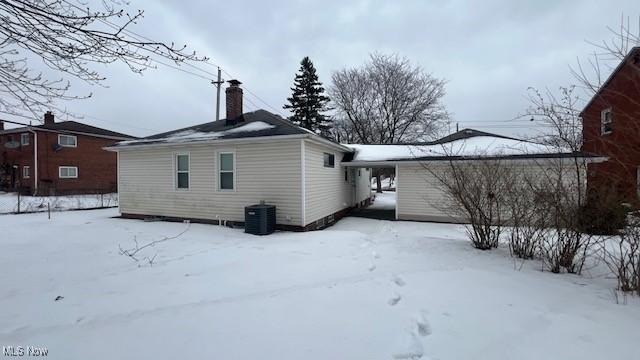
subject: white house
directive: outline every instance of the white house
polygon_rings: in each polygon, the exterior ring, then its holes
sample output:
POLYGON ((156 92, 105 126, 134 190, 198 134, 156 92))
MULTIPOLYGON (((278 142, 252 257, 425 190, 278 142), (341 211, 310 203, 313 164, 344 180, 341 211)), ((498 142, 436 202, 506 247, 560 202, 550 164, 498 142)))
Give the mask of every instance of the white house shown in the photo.
POLYGON ((520 140, 472 130, 464 130, 434 142, 414 145, 352 145, 338 144, 310 132, 264 110, 242 113, 242 90, 236 80, 227 89, 227 118, 136 140, 121 142, 106 149, 118 152, 118 184, 121 216, 143 218, 152 216, 218 223, 240 223, 244 221, 244 207, 264 201, 277 207, 277 226, 283 229, 304 230, 321 228, 334 222, 352 208, 369 205, 371 195, 371 167, 394 167, 396 172, 397 184, 396 218, 402 220, 457 221, 441 209, 446 196, 425 166, 436 168, 448 164, 450 160, 473 161, 483 158, 497 157, 532 172, 542 161, 561 160, 575 154, 559 153, 549 147, 520 140))

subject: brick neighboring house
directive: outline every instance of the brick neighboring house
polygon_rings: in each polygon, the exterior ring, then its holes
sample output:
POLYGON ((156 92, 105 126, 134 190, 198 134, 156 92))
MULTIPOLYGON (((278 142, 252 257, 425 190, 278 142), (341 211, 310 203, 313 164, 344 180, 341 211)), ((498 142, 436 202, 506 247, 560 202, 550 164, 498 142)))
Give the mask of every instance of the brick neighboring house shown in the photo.
POLYGON ((640 47, 636 47, 631 50, 585 107, 581 113, 583 125, 583 151, 605 156, 609 158, 607 162, 589 164, 587 173, 588 189, 592 194, 616 194, 620 200, 625 201, 638 205, 640 190, 640 47))
POLYGON ((18 190, 27 194, 43 195, 112 192, 117 190, 117 154, 102 149, 119 141, 135 139, 127 135, 73 121, 55 122, 52 112, 47 112, 44 116, 44 124, 4 130, 4 124, 0 120, 0 190, 18 190))

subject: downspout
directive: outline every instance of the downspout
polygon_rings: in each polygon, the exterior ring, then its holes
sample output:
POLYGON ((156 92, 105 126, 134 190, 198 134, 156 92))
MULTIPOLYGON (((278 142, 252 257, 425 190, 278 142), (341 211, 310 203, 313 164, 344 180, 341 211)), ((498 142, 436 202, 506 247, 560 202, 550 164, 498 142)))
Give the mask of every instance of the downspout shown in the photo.
POLYGON ((38 139, 37 132, 35 131, 29 126, 26 130, 34 135, 34 179, 33 196, 37 195, 38 189, 38 182, 39 184, 38 177, 38 139))

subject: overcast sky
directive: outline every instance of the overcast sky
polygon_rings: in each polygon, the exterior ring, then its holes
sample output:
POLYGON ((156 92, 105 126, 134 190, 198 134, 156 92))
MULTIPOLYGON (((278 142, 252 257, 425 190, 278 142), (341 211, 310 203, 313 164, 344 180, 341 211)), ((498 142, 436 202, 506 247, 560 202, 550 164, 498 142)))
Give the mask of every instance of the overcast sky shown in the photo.
MULTIPOLYGON (((520 134, 528 131, 528 122, 508 122, 527 108, 526 93, 529 86, 552 89, 573 82, 567 67, 594 50, 585 40, 599 41, 611 38, 606 26, 618 26, 622 13, 637 18, 640 14, 640 2, 636 0, 606 1, 514 1, 510 0, 478 1, 292 1, 288 3, 267 1, 231 1, 131 0, 131 9, 144 9, 146 17, 131 30, 156 40, 186 44, 242 81, 246 88, 261 99, 245 92, 245 111, 261 108, 286 114, 282 108, 302 57, 309 56, 318 69, 320 80, 329 86, 332 71, 362 64, 371 52, 397 53, 406 57, 434 76, 447 79, 445 104, 461 127, 469 127, 506 134, 520 134)), ((81 120, 94 125, 140 136, 210 121, 215 118, 215 88, 207 80, 164 67, 148 71, 142 76, 131 73, 121 64, 98 69, 108 77, 105 88, 76 86, 75 93, 93 91, 93 98, 64 104, 69 110, 91 116, 81 120)), ((198 63, 199 68, 215 73, 216 67, 198 63)), ((224 102, 220 110, 224 116, 224 102)))

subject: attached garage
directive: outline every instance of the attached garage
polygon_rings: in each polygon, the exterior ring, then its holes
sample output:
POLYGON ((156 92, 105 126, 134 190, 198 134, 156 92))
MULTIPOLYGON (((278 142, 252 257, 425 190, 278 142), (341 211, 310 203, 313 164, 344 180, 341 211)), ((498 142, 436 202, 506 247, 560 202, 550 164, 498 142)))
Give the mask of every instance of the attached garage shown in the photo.
POLYGON ((520 174, 527 174, 534 178, 538 175, 543 176, 551 168, 560 169, 570 181, 584 181, 585 176, 575 173, 575 160, 585 163, 603 161, 604 159, 586 154, 563 152, 554 147, 473 130, 466 129, 434 142, 421 144, 383 145, 346 145, 356 150, 352 160, 342 166, 375 168, 394 167, 396 179, 396 203, 395 216, 397 220, 431 221, 438 222, 466 222, 458 207, 448 194, 441 180, 446 171, 457 164, 490 161, 496 161, 520 174))

